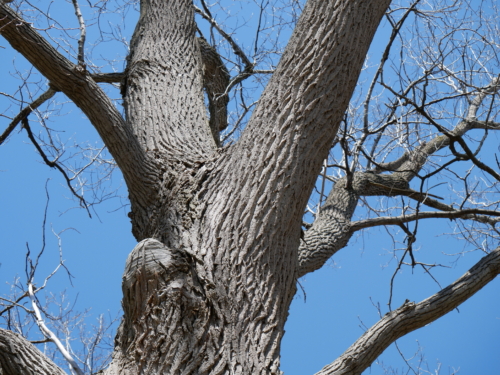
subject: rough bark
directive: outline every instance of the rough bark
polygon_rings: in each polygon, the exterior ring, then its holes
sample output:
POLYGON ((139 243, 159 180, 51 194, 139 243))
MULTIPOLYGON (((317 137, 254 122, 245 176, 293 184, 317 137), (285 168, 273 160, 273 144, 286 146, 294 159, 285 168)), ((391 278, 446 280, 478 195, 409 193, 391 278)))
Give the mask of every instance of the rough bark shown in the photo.
MULTIPOLYGON (((281 60, 239 142, 230 148, 218 150, 211 134, 203 101, 203 71, 199 46, 196 41, 192 2, 188 0, 142 0, 140 18, 132 39, 123 88, 126 117, 125 121, 82 65, 75 65, 61 55, 5 5, 0 5, 1 34, 60 90, 81 108, 99 132, 124 174, 130 194, 133 233, 140 242, 129 256, 123 282, 124 318, 117 335, 113 360, 105 374, 278 374, 280 343, 299 271, 298 248, 302 215, 321 165, 329 150, 356 83, 367 51, 376 29, 390 1, 347 0, 309 0, 281 60)), ((339 197, 338 205, 348 202, 347 212, 354 209, 356 197, 339 197)))
POLYGON ((410 183, 421 170, 431 156, 459 139, 469 131, 473 129, 487 129, 498 130, 500 127, 498 123, 490 121, 478 121, 476 115, 479 107, 488 94, 496 93, 499 89, 498 79, 494 79, 490 84, 482 89, 480 93, 472 98, 465 118, 449 131, 436 124, 443 134, 439 135, 411 152, 406 152, 399 158, 391 162, 377 165, 374 169, 363 172, 352 173, 335 183, 311 228, 306 232, 299 248, 299 277, 322 267, 326 261, 345 246, 356 231, 370 226, 396 224, 427 217, 442 217, 471 219, 494 226, 499 220, 486 215, 497 216, 496 213, 478 210, 460 210, 451 206, 433 199, 425 192, 410 189, 410 183), (385 196, 389 197, 398 195, 407 196, 425 205, 447 213, 442 215, 438 213, 423 213, 397 218, 378 218, 361 222, 351 222, 357 204, 360 196, 385 196))
POLYGON ((227 127, 227 106, 229 102, 229 98, 226 92, 230 83, 230 77, 229 73, 216 49, 209 44, 203 37, 197 38, 199 44, 202 58, 204 87, 208 98, 210 117, 209 123, 213 138, 215 139, 217 145, 220 146, 220 137, 219 133, 227 127))
MULTIPOLYGON (((132 215, 135 236, 155 253, 164 252, 162 259, 181 259, 182 267, 166 260, 161 268, 176 276, 146 277, 154 272, 142 271, 133 282, 124 282, 124 319, 117 338, 115 355, 108 373, 157 373, 161 371, 206 374, 279 374, 279 350, 289 306, 294 295, 297 275, 297 252, 302 214, 321 164, 329 149, 356 82, 365 55, 377 26, 389 2, 345 1, 330 2, 312 1, 308 3, 279 65, 239 142, 230 148, 216 152, 202 108, 201 64, 196 49, 194 30, 188 1, 157 2, 150 1, 134 35, 126 85, 127 119, 141 143, 162 167, 162 179, 153 181, 158 188, 155 205, 142 206, 133 202, 132 215), (153 27, 173 17, 182 20, 183 35, 153 27), (193 103, 197 108, 176 107, 179 95, 193 103), (168 54, 159 55, 153 46, 159 40, 164 41, 168 54), (184 81, 168 75, 173 71, 192 76, 192 80, 184 81)), ((162 29, 180 30, 182 26, 165 24, 162 29)), ((135 266, 137 270, 127 270, 128 275, 143 269, 135 266)))
POLYGON ((151 201, 155 195, 149 183, 151 174, 157 175, 157 168, 152 162, 115 106, 103 91, 92 78, 85 66, 74 64, 62 55, 43 38, 30 24, 26 22, 6 5, 0 2, 0 34, 42 74, 49 80, 51 86, 62 92, 82 110, 96 129, 123 173, 131 196, 136 200, 146 202, 151 201))
POLYGON ((480 290, 500 273, 500 248, 497 248, 483 258, 466 273, 456 281, 432 296, 419 303, 407 301, 399 308, 386 314, 381 320, 368 330, 345 352, 339 358, 329 365, 324 367, 317 375, 338 375, 343 374, 356 375, 360 374, 394 341, 408 333, 424 326, 432 322, 456 308, 480 290))
POLYGON ((20 335, 11 331, 0 329, 0 375, 67 375, 64 371, 53 363, 32 344, 20 335))

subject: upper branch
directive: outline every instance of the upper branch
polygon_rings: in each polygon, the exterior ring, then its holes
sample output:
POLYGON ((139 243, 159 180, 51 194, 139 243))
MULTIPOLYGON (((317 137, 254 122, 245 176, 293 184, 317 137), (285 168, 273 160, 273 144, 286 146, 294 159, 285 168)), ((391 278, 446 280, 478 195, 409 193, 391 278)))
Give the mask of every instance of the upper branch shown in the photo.
MULTIPOLYGON (((465 118, 460 121, 451 131, 439 126, 420 106, 419 110, 444 133, 421 145, 412 151, 406 152, 396 161, 379 165, 372 171, 351 173, 352 187, 348 185, 349 178, 340 179, 332 189, 325 205, 321 210, 312 226, 305 234, 304 239, 299 248, 299 277, 318 269, 336 252, 346 246, 355 231, 371 225, 385 225, 386 220, 365 221, 364 225, 351 224, 351 219, 360 196, 406 196, 428 206, 448 213, 448 215, 441 214, 442 217, 454 217, 473 220, 494 225, 498 222, 484 215, 474 215, 466 210, 458 210, 447 204, 432 199, 433 195, 426 192, 412 190, 409 186, 410 181, 420 172, 431 156, 440 150, 448 146, 452 147, 454 141, 458 142, 466 152, 465 159, 469 158, 477 165, 496 177, 497 173, 479 161, 467 147, 462 137, 467 132, 472 129, 483 127, 490 129, 498 129, 498 123, 487 121, 477 121, 476 116, 478 108, 487 96, 495 93, 500 87, 496 79, 472 98, 465 118), (390 170, 392 174, 379 174, 390 170)), ((418 107, 405 96, 400 97, 418 107)), ((399 222, 399 218, 393 218, 391 224, 399 222)), ((418 212, 412 220, 420 219, 418 212)), ((395 91, 388 87, 394 94, 398 95, 395 91)), ((436 214, 436 218, 441 215, 436 214)))
POLYGON ((56 93, 56 89, 55 91, 52 87, 48 87, 50 88, 42 94, 36 99, 24 108, 13 118, 11 122, 6 129, 0 136, 0 146, 4 142, 20 122, 24 119, 31 113, 48 100, 52 98, 56 93))
POLYGON ((500 272, 500 248, 497 248, 483 258, 466 273, 452 284, 432 296, 417 304, 407 301, 399 308, 386 314, 382 319, 367 331, 348 349, 336 360, 322 369, 317 375, 338 374, 360 374, 391 344, 399 338, 434 321, 457 307, 471 297, 496 277, 500 272))
MULTIPOLYGON (((258 201, 269 200, 269 207, 278 207, 265 220, 274 220, 274 215, 289 218, 283 221, 284 230, 299 229, 303 212, 320 168, 331 146, 357 81, 365 57, 375 32, 390 0, 369 1, 365 0, 337 1, 309 0, 306 5, 282 57, 238 143, 232 147, 232 153, 226 160, 229 165, 227 177, 228 184, 234 185, 236 172, 242 194, 258 201), (250 187, 248 181, 256 182, 250 187)), ((253 204, 246 200, 244 204, 253 204)))
POLYGON ((42 74, 49 80, 51 86, 61 91, 73 101, 86 115, 97 130, 122 171, 129 188, 139 185, 144 186, 150 180, 149 175, 154 172, 151 163, 130 130, 126 125, 124 119, 108 97, 83 66, 74 64, 62 55, 51 45, 30 25, 6 5, 0 3, 0 34, 42 74))
POLYGON ((169 161, 177 160, 186 165, 197 165, 213 155, 216 146, 209 129, 203 95, 202 66, 200 48, 195 36, 196 26, 194 20, 194 12, 192 1, 182 0, 168 1, 153 0, 141 2, 141 14, 130 43, 130 53, 127 59, 126 77, 122 90, 127 121, 145 150, 162 153, 169 161))

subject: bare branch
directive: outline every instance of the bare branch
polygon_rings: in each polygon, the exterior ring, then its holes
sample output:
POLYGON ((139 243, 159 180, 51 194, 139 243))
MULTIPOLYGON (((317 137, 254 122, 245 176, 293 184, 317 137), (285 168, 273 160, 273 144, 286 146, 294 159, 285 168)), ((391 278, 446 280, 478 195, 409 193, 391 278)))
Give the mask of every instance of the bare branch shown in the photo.
POLYGON ((436 320, 456 308, 471 297, 497 276, 500 272, 500 247, 484 257, 465 274, 449 286, 423 301, 416 304, 407 300, 401 307, 388 313, 377 323, 367 331, 348 349, 335 361, 321 370, 317 375, 338 374, 361 374, 388 346, 401 337, 436 320))
POLYGON ((396 217, 380 217, 369 219, 352 222, 349 229, 354 232, 360 230, 371 227, 385 225, 398 225, 416 220, 432 218, 465 219, 475 220, 480 222, 487 223, 494 226, 500 219, 494 219, 489 216, 500 217, 500 212, 496 211, 476 209, 468 209, 464 210, 460 210, 444 212, 420 212, 412 214, 408 214, 396 217))
POLYGON ((126 76, 124 72, 120 72, 116 73, 101 73, 91 74, 91 76, 94 80, 95 82, 100 83, 120 83, 126 76))
POLYGON ((29 114, 55 95, 55 93, 58 91, 53 88, 49 86, 49 89, 42 94, 36 99, 31 103, 21 110, 14 118, 0 137, 0 146, 12 132, 20 121, 27 117, 29 114))
POLYGON ((71 184, 71 180, 64 169, 57 162, 57 160, 51 161, 48 158, 41 147, 36 140, 32 132, 27 118, 26 117, 22 119, 23 127, 27 132, 29 138, 37 150, 44 161, 49 167, 58 169, 61 173, 65 179, 68 186, 73 195, 78 198, 82 206, 85 207, 90 217, 91 215, 87 204, 84 198, 76 192, 71 184))
POLYGON ((69 365, 72 373, 76 373, 78 375, 84 375, 83 371, 80 369, 75 361, 58 338, 46 325, 41 315, 40 311, 36 302, 35 296, 33 290, 33 285, 31 279, 28 283, 29 296, 31 300, 33 309, 35 313, 36 318, 36 322, 40 330, 46 338, 53 342, 61 353, 69 365))
POLYGON ((235 55, 239 57, 242 61, 244 63, 245 67, 244 71, 251 71, 255 65, 255 64, 251 62, 243 51, 230 35, 225 32, 220 25, 216 22, 214 18, 210 15, 206 13, 198 7, 194 6, 195 12, 199 14, 203 18, 209 22, 220 34, 224 39, 226 39, 233 49, 235 55))
POLYGON ((85 66, 84 53, 84 48, 86 36, 86 28, 84 20, 77 0, 72 0, 74 8, 75 8, 75 13, 78 19, 80 30, 80 37, 78 41, 78 64, 81 66, 85 66))
MULTIPOLYGON (((69 97, 87 116, 91 122, 96 128, 123 173, 132 194, 135 189, 150 189, 149 175, 154 175, 156 171, 152 162, 129 127, 127 127, 121 114, 105 93, 93 79, 83 66, 76 65, 63 56, 30 25, 5 4, 0 3, 0 34, 38 70, 50 81, 52 85, 69 97)), ((152 198, 153 194, 147 194, 152 198)))

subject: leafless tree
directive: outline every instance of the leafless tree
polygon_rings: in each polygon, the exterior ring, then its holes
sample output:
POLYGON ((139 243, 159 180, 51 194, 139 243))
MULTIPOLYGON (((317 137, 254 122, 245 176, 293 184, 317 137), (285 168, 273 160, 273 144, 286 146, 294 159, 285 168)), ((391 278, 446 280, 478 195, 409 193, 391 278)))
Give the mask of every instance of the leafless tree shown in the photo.
MULTIPOLYGON (((116 337, 112 361, 102 374, 279 374, 280 341, 299 277, 319 269, 361 229, 384 225, 403 246, 394 250, 398 267, 420 267, 432 276, 434 264, 421 261, 414 251, 421 220, 455 219, 458 235, 485 256, 464 275, 420 303, 408 301, 396 308, 389 300, 390 310, 346 351, 317 374, 361 374, 394 340, 435 320, 462 304, 500 273, 500 249, 498 245, 498 161, 486 163, 482 156, 489 135, 498 129, 499 39, 496 3, 469 4, 465 1, 414 1, 391 4, 391 0, 334 0, 229 2, 243 10, 255 3, 258 17, 233 20, 229 3, 141 0, 140 13, 131 41, 125 40, 120 27, 104 28, 101 22, 112 6, 107 0, 88 5, 97 15, 86 19, 80 3, 71 1, 78 26, 72 31, 31 2, 0 3, 0 35, 32 65, 27 73, 18 71, 23 86, 30 82, 30 100, 23 99, 23 88, 7 97, 22 110, 11 117, 12 107, 2 112, 10 121, 0 139, 3 143, 20 123, 48 166, 58 168, 74 196, 88 210, 108 193, 97 194, 91 201, 81 191, 97 191, 115 167, 119 168, 128 187, 132 231, 138 243, 128 257, 123 278, 123 318, 116 337), (46 121, 48 112, 58 112, 59 100, 76 104, 101 136, 105 147, 77 147, 68 152, 46 121), (109 37, 128 48, 124 71, 110 56, 105 67, 116 71, 105 73, 90 52, 109 37), (379 61, 364 61, 375 33, 383 18, 391 31, 379 61), (243 24, 254 29, 253 45, 240 45, 237 34, 243 24), (96 187, 81 177, 96 167, 96 187), (88 30, 92 24, 100 31, 88 47, 88 30), (369 82, 355 91, 363 67, 369 82), (43 128, 38 135, 31 128, 33 113, 43 128), (117 87, 118 83, 122 99, 116 101, 117 87)), ((63 372, 21 336, 2 329, 0 336, 0 364, 8 374, 63 372)), ((137 4, 125 2, 115 6, 122 10, 137 4)))

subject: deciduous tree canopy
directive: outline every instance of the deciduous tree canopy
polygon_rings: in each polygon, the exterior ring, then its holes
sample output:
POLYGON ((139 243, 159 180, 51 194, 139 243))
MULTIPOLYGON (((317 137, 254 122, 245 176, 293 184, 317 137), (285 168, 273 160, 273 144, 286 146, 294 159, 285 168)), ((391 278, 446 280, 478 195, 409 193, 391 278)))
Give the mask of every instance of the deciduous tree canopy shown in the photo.
MULTIPOLYGON (((466 251, 483 251, 483 258, 464 275, 456 275, 456 281, 420 302, 407 301, 398 308, 389 299, 389 310, 344 353, 317 374, 361 374, 393 341, 435 320, 459 306, 500 273, 500 250, 497 237, 499 162, 488 154, 491 135, 500 128, 498 105, 500 47, 496 3, 469 4, 461 1, 428 1, 352 0, 258 1, 256 17, 229 18, 231 6, 251 7, 250 3, 140 0, 140 15, 130 40, 120 37, 121 27, 104 23, 110 10, 126 13, 135 3, 117 4, 107 1, 85 4, 72 0, 77 28, 70 29, 53 19, 48 8, 25 1, 0 2, 0 34, 13 50, 28 61, 37 82, 20 73, 19 91, 3 94, 6 105, 0 109, 5 124, 0 143, 13 139, 16 127, 24 130, 46 165, 59 170, 72 195, 89 214, 103 196, 102 182, 118 167, 129 191, 131 230, 138 243, 129 254, 123 276, 123 316, 116 336, 111 363, 99 373, 110 375, 163 374, 280 374, 280 341, 299 279, 322 267, 361 230, 384 225, 394 241, 395 274, 404 267, 424 270, 431 277, 438 264, 420 260, 417 254, 420 221, 451 219, 466 251), (54 111, 55 99, 76 104, 102 139, 103 147, 66 150, 47 120, 54 111), (99 67, 91 48, 110 41, 126 43, 127 57, 99 67), (377 62, 366 58, 375 34, 383 19, 388 33, 377 45, 377 62), (254 28, 254 39, 238 38, 238 19, 254 28), (92 200, 82 191, 94 190, 92 200)), ((9 374, 64 373, 61 369, 18 333, 0 330, 0 369, 9 374)), ((24 298, 31 298, 32 306, 24 312, 35 317, 45 338, 58 344, 72 372, 95 371, 86 361, 82 367, 42 322, 34 276, 38 261, 27 261, 27 292, 14 301, 7 298, 1 314, 10 326, 15 319, 9 311, 19 309, 24 298)))

